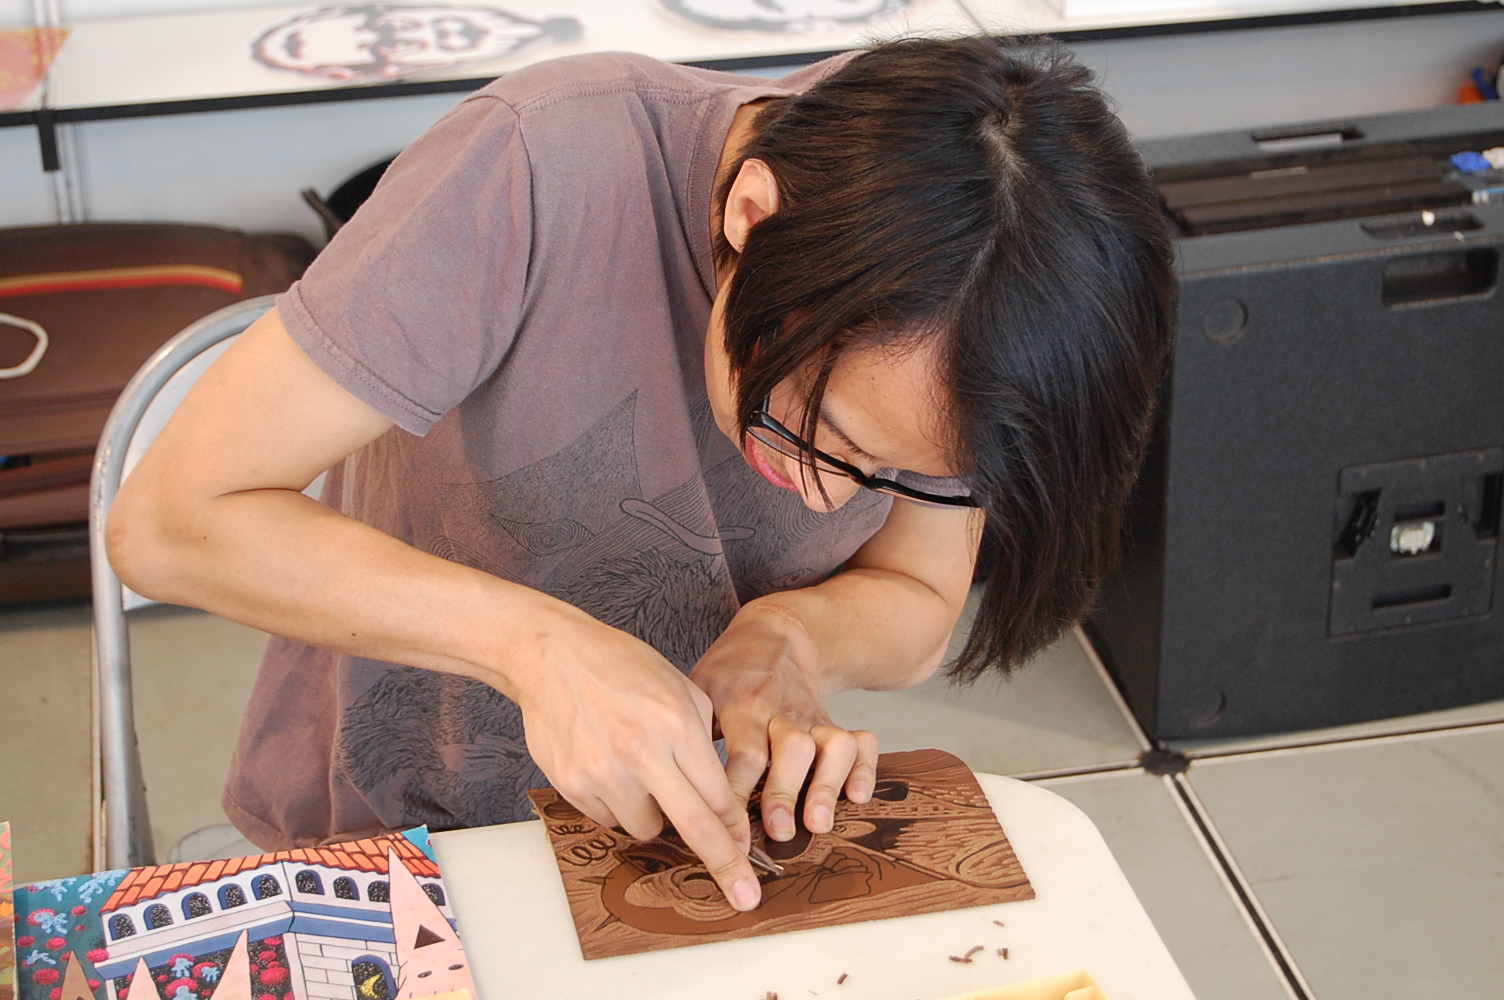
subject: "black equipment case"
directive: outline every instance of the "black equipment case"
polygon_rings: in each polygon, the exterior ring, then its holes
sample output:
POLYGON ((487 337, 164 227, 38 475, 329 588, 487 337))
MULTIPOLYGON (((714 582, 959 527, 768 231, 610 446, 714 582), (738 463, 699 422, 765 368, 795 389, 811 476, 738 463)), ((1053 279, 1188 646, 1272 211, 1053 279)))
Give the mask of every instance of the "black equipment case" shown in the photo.
POLYGON ((1449 155, 1504 146, 1504 104, 1492 103, 1255 132, 1233 132, 1141 144, 1177 238, 1181 298, 1173 375, 1130 516, 1123 568, 1106 585, 1088 628, 1138 718, 1157 739, 1220 737, 1328 726, 1504 698, 1504 618, 1496 607, 1501 484, 1504 480, 1504 298, 1497 292, 1504 237, 1504 172, 1459 174, 1449 155))

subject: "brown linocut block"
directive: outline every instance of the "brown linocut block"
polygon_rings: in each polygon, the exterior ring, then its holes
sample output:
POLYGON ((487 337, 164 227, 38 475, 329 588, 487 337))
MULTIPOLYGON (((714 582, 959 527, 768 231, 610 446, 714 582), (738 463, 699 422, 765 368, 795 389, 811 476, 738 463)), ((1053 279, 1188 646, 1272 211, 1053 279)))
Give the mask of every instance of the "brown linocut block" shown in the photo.
POLYGON ((554 847, 582 949, 587 960, 709 942, 1034 898, 1034 893, 996 817, 971 771, 958 758, 937 749, 881 754, 874 797, 866 805, 840 801, 831 834, 800 833, 787 844, 761 838, 759 822, 752 824, 759 844, 785 869, 781 876, 761 875, 764 901, 756 911, 738 914, 726 901, 700 861, 671 830, 652 842, 641 842, 592 822, 550 788, 529 792, 554 847))

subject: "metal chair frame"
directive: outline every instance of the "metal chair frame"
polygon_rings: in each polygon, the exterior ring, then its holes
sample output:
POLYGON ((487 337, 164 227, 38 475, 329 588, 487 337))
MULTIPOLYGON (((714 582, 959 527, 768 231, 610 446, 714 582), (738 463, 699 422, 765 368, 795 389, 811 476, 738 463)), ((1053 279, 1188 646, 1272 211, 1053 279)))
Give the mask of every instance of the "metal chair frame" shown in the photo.
POLYGON ((135 726, 129 637, 124 588, 109 562, 105 547, 105 529, 110 507, 123 478, 127 455, 150 405, 174 376, 208 349, 241 333, 272 306, 275 295, 237 302, 190 325, 154 353, 132 378, 111 411, 97 448, 91 477, 89 535, 93 595, 94 663, 100 716, 99 727, 106 866, 113 869, 155 864, 155 852, 135 726))

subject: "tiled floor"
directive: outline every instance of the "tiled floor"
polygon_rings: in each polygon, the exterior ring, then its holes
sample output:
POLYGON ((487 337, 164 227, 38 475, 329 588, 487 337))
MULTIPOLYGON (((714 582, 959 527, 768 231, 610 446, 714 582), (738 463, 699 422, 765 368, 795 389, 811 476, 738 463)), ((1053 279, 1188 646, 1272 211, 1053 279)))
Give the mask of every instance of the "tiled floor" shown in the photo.
POLYGON ((1207 1000, 1282 1000, 1287 996, 1282 981, 1266 957, 1233 896, 1225 888, 1219 873, 1181 812, 1166 779, 1136 771, 1045 780, 1045 786, 1075 803, 1095 821, 1197 997, 1207 1000))
MULTIPOLYGON (((1504 703, 1276 738, 1179 745, 1193 760, 1179 779, 1149 775, 1137 766, 1142 740, 1082 645, 1069 636, 1010 680, 957 691, 940 679, 903 693, 841 695, 831 701, 838 722, 874 729, 888 749, 935 745, 952 749, 979 770, 1029 777, 1074 802, 1095 820, 1197 996, 1205 1000, 1277 1000, 1304 995, 1321 999, 1500 996, 1504 961, 1504 703), (1294 972, 1282 975, 1272 957, 1282 949, 1294 972)), ((88 610, 79 604, 0 612, 0 682, 10 713, 0 739, 0 816, 15 824, 17 876, 24 881, 81 871, 91 865, 88 610)), ((160 608, 136 614, 133 629, 140 734, 159 857, 192 831, 224 822, 217 799, 239 715, 265 636, 197 612, 160 608)), ((184 846, 205 856, 218 850, 210 836, 184 846)))
MULTIPOLYGON (((91 749, 89 703, 91 630, 89 606, 79 603, 0 611, 0 690, 5 692, 9 716, 0 733, 0 818, 13 822, 16 878, 21 882, 85 872, 94 867, 91 802, 91 749)), ((158 860, 167 860, 172 846, 194 830, 228 822, 218 804, 232 743, 266 639, 265 634, 203 613, 157 606, 132 613, 132 649, 138 731, 158 860)))
POLYGON ((1323 1000, 1366 1000, 1373 997, 1497 997, 1504 982, 1504 726, 1217 759, 1194 765, 1189 779, 1317 997, 1323 1000))

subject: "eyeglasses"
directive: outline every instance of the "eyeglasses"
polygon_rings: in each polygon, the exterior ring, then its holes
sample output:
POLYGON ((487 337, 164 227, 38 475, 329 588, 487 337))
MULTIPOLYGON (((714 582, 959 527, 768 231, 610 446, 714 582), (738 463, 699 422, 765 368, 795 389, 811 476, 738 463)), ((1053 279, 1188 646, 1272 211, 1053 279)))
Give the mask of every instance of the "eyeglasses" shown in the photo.
MULTIPOLYGON (((951 507, 979 507, 978 503, 965 493, 943 494, 919 489, 892 478, 868 475, 858 468, 813 447, 769 414, 770 395, 752 416, 748 432, 754 438, 780 454, 812 465, 817 472, 841 476, 855 482, 863 488, 921 503, 951 507)), ((898 475, 934 482, 946 481, 907 472, 899 472, 898 475)))

